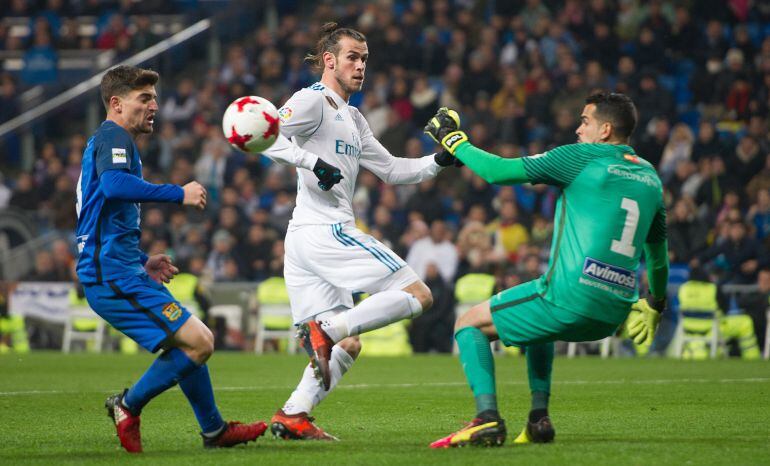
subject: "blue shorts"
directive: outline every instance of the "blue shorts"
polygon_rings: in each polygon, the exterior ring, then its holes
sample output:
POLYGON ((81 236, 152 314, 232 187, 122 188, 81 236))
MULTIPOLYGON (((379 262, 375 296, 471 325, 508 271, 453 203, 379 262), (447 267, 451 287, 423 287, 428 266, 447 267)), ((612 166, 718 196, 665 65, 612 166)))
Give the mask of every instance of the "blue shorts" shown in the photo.
POLYGON ((162 347, 187 320, 191 315, 171 294, 162 284, 158 284, 145 273, 135 276, 94 284, 84 284, 85 295, 91 308, 111 325, 131 338, 144 348, 153 353, 162 347))

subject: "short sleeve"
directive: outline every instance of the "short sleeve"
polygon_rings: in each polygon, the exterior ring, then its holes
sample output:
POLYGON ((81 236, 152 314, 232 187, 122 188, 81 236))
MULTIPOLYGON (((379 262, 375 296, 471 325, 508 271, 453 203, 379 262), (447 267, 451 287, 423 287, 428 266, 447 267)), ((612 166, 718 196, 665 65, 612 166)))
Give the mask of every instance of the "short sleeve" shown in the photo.
POLYGON ((590 161, 602 154, 592 152, 591 148, 596 146, 590 144, 573 144, 558 147, 538 155, 522 158, 527 176, 534 185, 540 183, 565 187, 570 184, 590 161))
POLYGON ((98 177, 105 171, 115 169, 122 170, 129 170, 131 166, 133 143, 129 135, 123 131, 106 131, 96 147, 95 157, 95 164, 98 177))
POLYGON ((314 133, 322 123, 323 117, 323 94, 318 90, 305 89, 294 94, 278 111, 281 124, 281 132, 286 138, 291 138, 295 136, 308 137, 314 133))
POLYGON ((655 215, 649 230, 646 241, 648 243, 658 243, 664 241, 667 237, 666 214, 665 206, 661 205, 655 215))

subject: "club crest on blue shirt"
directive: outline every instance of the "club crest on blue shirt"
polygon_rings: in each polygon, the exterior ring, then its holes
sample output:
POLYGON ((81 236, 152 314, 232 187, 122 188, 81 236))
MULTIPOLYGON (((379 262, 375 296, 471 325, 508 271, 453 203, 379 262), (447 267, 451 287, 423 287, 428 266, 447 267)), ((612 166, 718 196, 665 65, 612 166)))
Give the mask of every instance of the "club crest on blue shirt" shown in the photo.
POLYGON ((171 322, 176 321, 182 314, 182 310, 175 302, 171 302, 166 305, 162 310, 162 314, 171 322))

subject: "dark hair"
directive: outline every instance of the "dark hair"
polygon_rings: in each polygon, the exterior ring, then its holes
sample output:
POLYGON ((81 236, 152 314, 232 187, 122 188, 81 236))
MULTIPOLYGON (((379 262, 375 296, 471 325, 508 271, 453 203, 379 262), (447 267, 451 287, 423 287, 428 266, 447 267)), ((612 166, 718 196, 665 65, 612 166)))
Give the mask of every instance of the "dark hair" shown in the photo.
POLYGON ((109 103, 112 96, 126 96, 130 91, 143 88, 149 85, 155 85, 159 79, 159 74, 154 71, 126 65, 122 65, 111 69, 103 76, 100 86, 101 98, 105 107, 109 112, 109 103))
POLYGON ((366 37, 359 31, 349 28, 339 28, 336 22, 326 22, 321 29, 321 36, 316 45, 314 54, 308 54, 304 59, 311 63, 313 69, 318 72, 323 72, 323 53, 330 52, 335 56, 339 53, 340 47, 339 42, 342 37, 349 37, 359 42, 366 42, 366 37))
POLYGON ((635 105, 627 95, 620 93, 599 92, 591 95, 586 100, 586 104, 592 104, 596 106, 595 117, 600 120, 610 123, 613 129, 613 134, 618 138, 625 140, 629 138, 635 129, 637 122, 637 113, 635 105))

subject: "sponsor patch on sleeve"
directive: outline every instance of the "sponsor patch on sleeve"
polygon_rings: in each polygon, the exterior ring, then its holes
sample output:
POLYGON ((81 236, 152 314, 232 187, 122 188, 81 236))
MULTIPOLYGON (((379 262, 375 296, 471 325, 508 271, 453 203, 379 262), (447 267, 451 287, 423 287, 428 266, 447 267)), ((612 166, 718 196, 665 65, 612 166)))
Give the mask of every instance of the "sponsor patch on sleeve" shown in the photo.
POLYGON ((612 265, 588 257, 585 259, 582 274, 588 277, 608 284, 618 286, 632 290, 636 288, 636 274, 632 271, 612 265))
POLYGON ((284 124, 290 120, 293 114, 293 110, 291 108, 287 107, 282 107, 278 112, 281 123, 284 124))
POLYGON ((127 164, 127 154, 125 148, 112 148, 112 164, 127 164))

